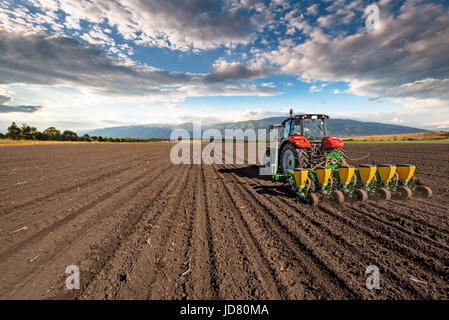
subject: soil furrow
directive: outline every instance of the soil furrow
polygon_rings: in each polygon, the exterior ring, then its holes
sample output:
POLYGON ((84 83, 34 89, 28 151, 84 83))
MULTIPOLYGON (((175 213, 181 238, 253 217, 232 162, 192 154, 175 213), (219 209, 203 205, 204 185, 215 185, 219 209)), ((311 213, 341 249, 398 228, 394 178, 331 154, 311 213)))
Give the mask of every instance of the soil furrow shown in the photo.
POLYGON ((247 194, 246 199, 253 204, 254 207, 259 207, 257 212, 264 213, 259 216, 264 216, 264 220, 268 227, 273 230, 286 246, 293 251, 298 258, 298 261, 302 262, 308 276, 313 278, 308 281, 318 281, 323 281, 323 286, 327 287, 327 293, 331 292, 334 294, 342 294, 342 297, 357 297, 359 294, 355 292, 346 282, 346 280, 340 277, 329 262, 329 258, 320 253, 315 251, 311 240, 303 235, 300 239, 279 219, 275 209, 271 204, 261 197, 250 188, 244 184, 239 183, 233 174, 235 184, 243 193, 247 194), (323 280, 328 278, 328 282, 323 280))
MULTIPOLYGON (((65 224, 61 231, 48 233, 43 237, 50 238, 46 241, 51 243, 51 251, 46 250, 39 255, 39 261, 40 265, 51 264, 60 257, 70 251, 72 247, 77 247, 82 239, 88 237, 90 232, 92 235, 91 229, 97 229, 102 226, 107 219, 117 222, 115 215, 121 211, 123 206, 125 207, 145 189, 149 187, 153 182, 161 177, 163 171, 156 171, 153 175, 149 175, 147 179, 143 179, 137 185, 133 187, 133 183, 129 183, 127 187, 127 198, 129 202, 123 202, 121 198, 126 189, 121 189, 121 194, 112 196, 110 200, 112 208, 107 207, 98 211, 92 211, 92 215, 86 217, 79 215, 75 218, 79 220, 82 216, 82 221, 73 225, 72 229, 68 233, 65 224), (110 214, 114 217, 109 218, 110 214), (113 208, 113 212, 109 211, 113 208)), ((30 264, 29 270, 24 272, 25 277, 19 281, 26 282, 30 278, 37 278, 30 264)), ((41 246, 36 242, 30 244, 34 247, 41 246)), ((23 259, 14 255, 10 259, 23 259)), ((49 249, 49 245, 43 244, 42 245, 49 249)), ((45 240, 43 238, 41 242, 45 240)))
MULTIPOLYGON (((131 185, 140 180, 146 178, 145 174, 139 175, 116 188, 110 191, 105 193, 93 201, 82 207, 76 210, 72 211, 68 214, 61 218, 55 221, 50 225, 36 232, 24 240, 16 244, 12 247, 1 252, 0 255, 0 260, 4 260, 10 255, 14 252, 17 252, 23 249, 29 243, 37 241, 41 238, 52 232, 58 228, 66 224, 72 220, 77 216, 82 214, 96 205, 104 201, 109 198, 115 193, 119 190, 131 185)), ((162 170, 160 173, 164 172, 162 170)))
MULTIPOLYGON (((262 248, 244 218, 244 214, 239 203, 233 196, 227 185, 220 179, 222 187, 221 190, 225 192, 232 203, 234 207, 233 214, 234 212, 234 219, 236 226, 241 238, 245 241, 252 259, 257 266, 256 272, 257 272, 259 280, 264 284, 264 289, 268 294, 270 299, 288 298, 285 295, 285 290, 284 286, 272 276, 275 272, 270 265, 270 264, 266 259, 262 248)), ((219 177, 218 171, 214 170, 216 177, 219 177)))
POLYGON ((346 153, 355 159, 370 153, 372 158, 352 161, 351 165, 373 161, 377 163, 415 163, 418 178, 434 191, 432 199, 414 198, 405 201, 398 200, 357 202, 340 205, 325 199, 315 208, 305 204, 284 184, 272 182, 269 176, 259 176, 259 166, 248 164, 248 154, 253 146, 243 143, 245 155, 236 155, 238 147, 235 143, 233 157, 243 164, 175 165, 170 162, 171 143, 148 143, 112 144, 99 144, 7 147, 1 150, 0 173, 0 298, 9 299, 254 299, 449 299, 449 242, 448 205, 449 145, 369 144, 346 144, 346 153), (67 290, 65 268, 75 264, 80 270, 81 290, 67 290), (380 290, 366 289, 366 268, 375 264, 380 270, 380 290))
MULTIPOLYGON (((369 254, 365 254, 359 249, 366 246, 362 235, 358 233, 356 241, 354 241, 354 235, 349 236, 340 226, 336 226, 334 221, 327 221, 323 215, 321 215, 319 209, 316 211, 310 208, 309 210, 300 210, 297 203, 293 203, 289 201, 284 201, 278 197, 270 195, 265 196, 280 208, 285 214, 286 219, 292 219, 296 222, 292 230, 299 229, 313 239, 317 246, 323 247, 323 250, 332 252, 332 254, 339 261, 335 264, 341 264, 341 261, 349 261, 343 267, 345 272, 349 272, 355 283, 360 282, 360 278, 365 277, 362 273, 365 268, 371 264, 373 260, 380 259, 376 255, 377 252, 383 252, 382 247, 375 251, 370 251, 369 254), (340 250, 334 250, 337 246, 340 250)), ((389 291, 385 296, 383 291, 379 294, 371 295, 371 297, 382 296, 388 299, 392 293, 399 296, 404 294, 400 289, 396 292, 395 287, 400 288, 404 286, 413 294, 409 297, 416 296, 424 298, 414 287, 407 286, 405 280, 400 272, 395 273, 388 269, 385 270, 391 271, 387 280, 383 280, 384 286, 391 288, 393 292, 389 291), (389 284, 390 279, 394 284, 389 284)), ((363 294, 370 296, 365 289, 363 294)), ((386 265, 383 261, 380 265, 386 265)))
POLYGON ((88 275, 85 279, 80 291, 75 295, 80 298, 85 298, 86 294, 108 299, 118 296, 121 286, 111 286, 112 281, 121 285, 127 282, 119 277, 125 275, 130 272, 130 270, 139 256, 144 245, 148 245, 145 240, 147 232, 151 232, 155 222, 161 213, 153 210, 156 203, 160 201, 164 194, 173 192, 178 186, 178 182, 184 177, 178 176, 174 170, 167 176, 160 175, 161 180, 157 187, 151 192, 151 196, 143 202, 137 202, 137 207, 128 210, 129 215, 123 216, 117 232, 108 240, 94 245, 94 250, 81 260, 80 265, 80 269, 84 268, 88 270, 88 275))
POLYGON ((327 214, 331 217, 338 220, 344 224, 349 226, 361 232, 375 241, 379 242, 387 248, 390 249, 406 258, 412 259, 413 262, 420 265, 423 273, 425 273, 430 270, 441 277, 446 275, 449 270, 439 262, 433 260, 432 257, 426 256, 415 249, 394 241, 385 235, 379 232, 374 228, 361 224, 356 220, 349 218, 345 215, 326 206, 320 205, 321 211, 327 214))
POLYGON ((96 183, 101 183, 101 182, 116 176, 133 168, 134 164, 130 166, 126 166, 122 168, 101 174, 98 176, 88 179, 84 182, 55 190, 51 193, 45 195, 38 198, 32 199, 26 202, 7 208, 2 208, 2 212, 0 213, 0 217, 13 214, 16 210, 25 208, 30 205, 33 204, 33 205, 44 201, 47 201, 52 198, 59 198, 62 194, 66 193, 73 192, 86 186, 91 186, 96 183))
POLYGON ((348 210, 355 220, 359 221, 363 221, 365 225, 370 227, 374 230, 386 235, 392 239, 409 247, 418 248, 426 247, 425 251, 429 251, 429 257, 432 259, 439 259, 443 265, 447 265, 449 257, 444 258, 446 253, 448 252, 448 247, 445 245, 417 234, 400 226, 395 225, 373 215, 373 214, 362 205, 357 207, 348 206, 344 206, 344 209, 350 209, 348 210))

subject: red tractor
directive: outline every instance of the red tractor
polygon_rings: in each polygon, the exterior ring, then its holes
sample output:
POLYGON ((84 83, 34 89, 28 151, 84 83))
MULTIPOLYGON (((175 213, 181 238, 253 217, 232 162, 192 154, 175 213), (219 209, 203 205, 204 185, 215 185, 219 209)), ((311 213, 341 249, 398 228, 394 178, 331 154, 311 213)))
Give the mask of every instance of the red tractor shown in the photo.
POLYGON ((292 189, 302 200, 314 206, 318 205, 321 197, 331 198, 341 204, 346 200, 351 199, 355 201, 366 201, 370 196, 383 199, 389 199, 393 196, 402 199, 409 199, 413 194, 428 198, 432 196, 432 190, 420 184, 414 174, 416 166, 408 164, 400 164, 396 165, 386 164, 373 165, 366 164, 355 167, 347 164, 343 150, 343 142, 338 138, 327 135, 326 122, 330 116, 319 114, 294 115, 291 109, 289 118, 283 121, 280 125, 270 126, 270 129, 278 128, 278 140, 277 147, 267 148, 265 159, 265 165, 269 170, 273 181, 289 182, 292 189))
MULTIPOLYGON (((332 152, 337 152, 344 159, 343 147, 344 145, 343 141, 333 136, 327 136, 326 122, 329 118, 329 115, 317 114, 309 114, 293 115, 293 111, 291 108, 290 113, 290 117, 283 121, 280 125, 270 126, 270 129, 278 128, 279 141, 277 150, 275 150, 274 160, 276 163, 276 171, 280 173, 286 173, 286 169, 293 170, 297 168, 312 169, 318 164, 324 161, 325 157, 332 152)), ((267 148, 266 157, 266 166, 270 156, 270 148, 267 148)))

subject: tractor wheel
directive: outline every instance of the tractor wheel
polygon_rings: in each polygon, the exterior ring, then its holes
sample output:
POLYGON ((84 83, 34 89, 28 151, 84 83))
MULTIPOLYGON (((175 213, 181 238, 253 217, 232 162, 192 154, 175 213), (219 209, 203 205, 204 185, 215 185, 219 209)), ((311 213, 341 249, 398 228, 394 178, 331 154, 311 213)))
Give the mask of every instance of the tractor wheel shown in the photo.
POLYGON ((367 192, 366 191, 366 190, 361 189, 357 189, 354 191, 354 195, 357 200, 363 202, 367 201, 369 197, 367 192))
POLYGON ((309 168, 309 163, 308 159, 309 159, 307 150, 295 147, 293 144, 289 143, 285 145, 281 152, 280 163, 281 170, 285 173, 287 169, 292 170, 296 168, 309 168))
POLYGON ((376 192, 381 199, 386 200, 390 200, 391 198, 391 193, 388 189, 381 187, 376 190, 376 192))
POLYGON ((345 197, 343 192, 339 190, 333 190, 331 193, 331 198, 339 204, 343 204, 345 201, 345 197))
POLYGON ((425 198, 431 198, 433 194, 432 190, 428 187, 426 186, 420 185, 416 187, 415 192, 419 194, 421 196, 425 198))
POLYGON ((406 200, 412 197, 412 192, 410 188, 403 186, 399 186, 398 185, 397 190, 399 193, 398 197, 402 200, 406 200))
POLYGON ((310 205, 313 207, 316 207, 317 206, 319 202, 319 198, 317 194, 315 193, 310 193, 309 196, 310 205))

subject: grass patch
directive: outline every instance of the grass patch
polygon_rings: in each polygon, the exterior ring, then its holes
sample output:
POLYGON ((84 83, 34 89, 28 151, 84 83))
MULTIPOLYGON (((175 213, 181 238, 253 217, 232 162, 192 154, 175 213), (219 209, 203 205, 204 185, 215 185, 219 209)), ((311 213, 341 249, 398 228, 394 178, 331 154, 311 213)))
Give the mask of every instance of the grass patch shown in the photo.
POLYGON ((425 132, 409 134, 382 135, 371 136, 349 137, 342 140, 348 143, 379 143, 383 142, 388 143, 449 143, 449 132, 441 131, 432 131, 430 132, 425 132))

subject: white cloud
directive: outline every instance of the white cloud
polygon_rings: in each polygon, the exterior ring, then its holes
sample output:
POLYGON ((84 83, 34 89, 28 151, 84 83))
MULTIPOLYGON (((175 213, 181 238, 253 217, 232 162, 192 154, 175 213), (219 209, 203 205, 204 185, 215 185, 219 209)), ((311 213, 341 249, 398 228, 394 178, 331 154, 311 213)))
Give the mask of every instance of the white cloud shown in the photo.
POLYGON ((307 13, 311 15, 316 15, 318 11, 317 8, 318 10, 318 6, 315 2, 315 4, 313 4, 307 8, 307 13))
POLYGON ((166 103, 165 106, 171 109, 179 109, 179 105, 174 103, 166 103))
POLYGON ((249 109, 237 110, 228 110, 212 112, 205 111, 200 113, 186 114, 182 114, 178 116, 176 122, 181 123, 196 121, 200 120, 203 124, 222 123, 243 121, 264 119, 264 118, 280 116, 287 114, 287 112, 272 112, 259 108, 247 108, 249 109))
POLYGON ((8 93, 6 87, 7 86, 0 86, 0 105, 8 103, 12 101, 13 99, 8 93))
POLYGON ((301 79, 312 81, 343 81, 348 83, 350 93, 362 96, 381 97, 406 97, 419 99, 436 98, 448 101, 449 57, 449 16, 446 8, 438 4, 408 1, 401 7, 397 16, 385 8, 381 9, 382 15, 382 23, 380 28, 372 31, 365 29, 349 35, 339 34, 332 37, 316 26, 310 34, 311 38, 298 45, 280 45, 277 50, 264 54, 264 58, 274 65, 278 65, 282 73, 299 75, 301 79))
POLYGON ((342 118, 357 119, 363 121, 377 122, 394 124, 426 129, 435 130, 449 127, 449 109, 445 108, 443 109, 435 109, 430 112, 425 109, 406 109, 405 111, 398 109, 397 111, 367 112, 330 112, 329 115, 333 118, 342 118))
POLYGON ((218 59, 212 66, 212 73, 208 77, 211 81, 222 80, 245 80, 259 78, 263 78, 268 76, 274 72, 274 68, 268 65, 260 64, 255 63, 248 66, 242 64, 238 62, 228 62, 223 59, 218 59))
POLYGON ((2 42, 0 49, 0 85, 23 84, 30 84, 73 87, 90 91, 100 95, 133 96, 143 97, 149 101, 179 102, 190 96, 204 96, 249 95, 266 96, 280 94, 275 88, 258 86, 251 84, 239 84, 219 78, 210 79, 205 74, 198 74, 171 72, 146 66, 138 66, 111 58, 96 49, 81 44, 75 40, 70 38, 40 34, 23 35, 15 33, 0 31, 2 42))
MULTIPOLYGON (((18 12, 16 7, 6 10, 8 18, 0 24, 4 26, 8 23, 15 23, 15 29, 20 26, 26 29, 35 31, 38 25, 45 29, 45 23, 50 23, 54 29, 80 29, 80 20, 88 22, 96 26, 105 22, 110 28, 116 27, 119 34, 126 39, 142 45, 165 47, 186 51, 193 49, 212 49, 223 45, 242 44, 247 44, 254 40, 256 31, 260 31, 273 20, 270 10, 261 2, 256 2, 248 7, 243 4, 233 9, 232 1, 217 2, 213 0, 195 0, 189 1, 161 0, 119 0, 115 1, 101 0, 81 1, 61 0, 55 1, 33 0, 29 2, 42 11, 37 13, 28 13, 24 21, 18 20, 18 12), (58 20, 58 16, 62 11, 67 15, 63 22, 58 20), (251 13, 249 17, 242 15, 241 10, 251 13)), ((91 39, 86 37, 92 43, 91 39)))
POLYGON ((320 92, 322 89, 319 87, 315 85, 314 85, 310 87, 309 90, 311 92, 320 92))

